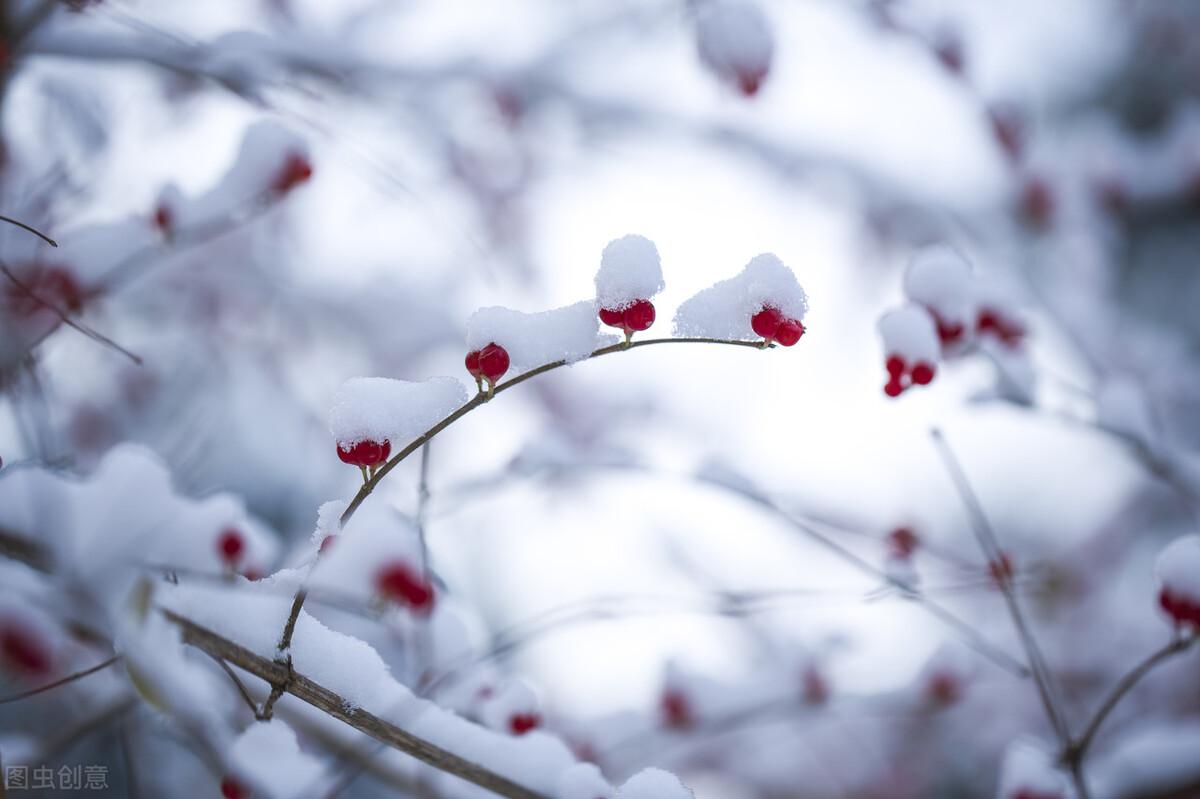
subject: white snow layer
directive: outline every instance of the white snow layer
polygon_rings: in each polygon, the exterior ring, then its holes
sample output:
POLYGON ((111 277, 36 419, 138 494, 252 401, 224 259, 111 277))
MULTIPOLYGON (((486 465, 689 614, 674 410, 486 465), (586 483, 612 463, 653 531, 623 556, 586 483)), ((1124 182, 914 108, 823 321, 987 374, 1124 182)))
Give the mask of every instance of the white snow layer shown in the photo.
POLYGON ((674 318, 675 335, 682 336, 748 340, 758 338, 751 328, 751 317, 767 306, 775 307, 787 317, 802 321, 808 309, 807 296, 794 274, 777 256, 767 253, 754 257, 737 276, 720 282, 699 292, 681 304, 674 318))
POLYGON ((1191 602, 1200 602, 1200 534, 1191 534, 1177 538, 1163 549, 1156 560, 1156 574, 1163 587, 1175 595, 1191 602))
POLYGON ((581 360, 609 341, 610 337, 600 335, 598 314, 595 302, 590 300, 539 313, 526 313, 499 306, 480 308, 469 318, 467 326, 467 346, 469 351, 476 351, 494 342, 506 350, 510 359, 510 372, 520 372, 545 364, 561 360, 570 363, 581 360))
POLYGON ((718 0, 700 5, 697 15, 697 45, 701 61, 720 78, 735 81, 742 75, 763 76, 768 71, 774 50, 774 41, 771 29, 764 15, 756 5, 732 0, 718 0))
POLYGON ((897 355, 908 361, 910 366, 915 362, 922 361, 932 364, 937 362, 940 352, 940 344, 934 320, 924 308, 911 304, 885 313, 878 322, 878 329, 884 344, 884 351, 887 356, 897 355))
POLYGON ((638 300, 648 300, 663 290, 664 284, 659 255, 654 243, 641 235, 627 235, 609 243, 603 250, 600 267, 595 278, 596 298, 600 308, 612 310, 623 310, 638 300))
POLYGON ((329 428, 339 446, 346 447, 367 440, 381 443, 386 440, 397 446, 416 438, 465 402, 467 397, 464 385, 453 377, 434 377, 418 383, 379 377, 360 377, 347 380, 336 392, 329 418, 329 428))

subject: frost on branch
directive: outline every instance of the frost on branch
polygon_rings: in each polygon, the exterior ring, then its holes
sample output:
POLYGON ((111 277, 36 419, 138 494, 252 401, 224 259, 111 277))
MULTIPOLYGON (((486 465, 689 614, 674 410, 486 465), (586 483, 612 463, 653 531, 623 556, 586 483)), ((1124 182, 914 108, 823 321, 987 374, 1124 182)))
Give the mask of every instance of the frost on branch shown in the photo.
POLYGON ((595 304, 591 301, 582 301, 568 306, 536 313, 526 313, 499 306, 488 307, 477 310, 468 320, 466 345, 470 352, 477 352, 492 344, 498 345, 506 351, 512 371, 520 372, 545 364, 561 360, 570 363, 584 359, 600 346, 611 340, 599 334, 599 325, 595 304))
POLYGON ((697 46, 701 61, 719 80, 734 87, 748 98, 757 94, 770 69, 774 50, 774 39, 767 19, 756 5, 736 0, 713 0, 699 4, 696 21, 697 46))
POLYGON ((419 436, 466 401, 466 391, 459 380, 448 377, 435 377, 418 383, 379 377, 360 377, 347 380, 336 392, 329 418, 329 428, 340 450, 347 451, 364 440, 380 444, 387 442, 400 446, 419 436))
POLYGON ((794 339, 778 339, 780 343, 795 342, 803 331, 802 321, 808 309, 807 296, 794 274, 776 255, 768 253, 755 256, 739 274, 701 291, 681 304, 674 318, 674 329, 677 336, 751 340, 759 336, 771 339, 755 329, 754 317, 772 309, 777 313, 776 327, 767 333, 778 337, 779 324, 786 320, 797 323, 799 332, 794 339))
POLYGON ((265 797, 272 799, 301 799, 312 794, 325 778, 325 769, 317 759, 301 751, 295 732, 287 725, 278 719, 252 724, 235 740, 228 754, 230 772, 222 782, 222 790, 236 795, 234 788, 241 788, 246 796, 265 797))
POLYGON ((1008 747, 1002 764, 998 799, 1073 799, 1074 795, 1067 776, 1055 767, 1052 755, 1036 743, 1028 740, 1017 740, 1008 747))
POLYGON ((1200 633, 1200 535, 1190 534, 1176 539, 1161 552, 1156 563, 1156 574, 1160 583, 1159 605, 1172 619, 1177 626, 1189 626, 1200 633))

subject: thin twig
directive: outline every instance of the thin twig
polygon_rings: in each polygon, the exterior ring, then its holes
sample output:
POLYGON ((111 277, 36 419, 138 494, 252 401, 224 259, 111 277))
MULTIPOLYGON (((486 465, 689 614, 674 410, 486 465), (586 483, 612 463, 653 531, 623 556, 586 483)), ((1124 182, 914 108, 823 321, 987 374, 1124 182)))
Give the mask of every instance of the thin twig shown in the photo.
MULTIPOLYGON (((1004 568, 995 568, 994 573, 1020 640, 1032 667, 1034 681, 1045 712, 1063 748, 1070 746, 1071 736, 1067 722, 1054 690, 1049 669, 1017 599, 1009 571, 1004 568)), ((931 430, 931 437, 968 513, 973 531, 984 555, 990 564, 1001 564, 1003 554, 994 531, 960 463, 939 429, 935 428, 931 430)), ((1075 783, 1081 799, 1088 799, 1089 793, 1081 775, 1075 774, 1075 783)))
POLYGON ((44 233, 28 224, 4 215, 0 215, 0 221, 6 222, 16 226, 34 234, 52 246, 58 248, 57 242, 44 233))
POLYGON ((0 698, 0 704, 12 703, 44 693, 66 684, 79 680, 107 668, 121 659, 122 655, 115 655, 98 664, 87 669, 73 673, 51 683, 10 696, 0 698))
POLYGON ((56 315, 60 322, 89 338, 120 353, 139 366, 143 364, 142 358, 103 334, 95 330, 76 322, 64 311, 54 304, 37 295, 34 291, 17 278, 7 265, 0 264, 0 270, 20 291, 56 315))
POLYGON ((1099 729, 1110 713, 1131 689, 1144 677, 1157 666, 1175 655, 1185 652, 1200 639, 1200 634, 1194 634, 1189 637, 1178 636, 1165 646, 1156 651, 1136 666, 1117 682, 1109 694, 1100 705, 1077 740, 1067 748, 1065 760, 1070 764, 1081 764, 1085 757, 1099 729))
POLYGON ((224 670, 236 687, 241 697, 246 703, 257 720, 260 716, 260 710, 258 704, 250 695, 245 685, 232 668, 226 661, 216 656, 210 655, 211 658, 224 670))

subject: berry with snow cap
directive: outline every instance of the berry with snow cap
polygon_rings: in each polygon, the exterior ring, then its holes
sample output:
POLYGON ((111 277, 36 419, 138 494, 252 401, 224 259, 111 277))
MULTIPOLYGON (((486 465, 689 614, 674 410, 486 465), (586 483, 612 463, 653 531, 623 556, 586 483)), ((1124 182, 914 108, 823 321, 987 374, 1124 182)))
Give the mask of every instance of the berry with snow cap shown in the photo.
POLYGON ((765 304, 762 309, 751 317, 751 329, 764 339, 764 344, 778 343, 783 346, 790 347, 797 343, 804 332, 804 326, 799 320, 785 316, 779 309, 765 304))
POLYGON ((700 7, 697 17, 697 44, 701 61, 719 80, 733 86, 747 98, 757 94, 770 71, 774 50, 774 39, 767 20, 757 6, 737 0, 716 0, 700 7))
POLYGON ((1191 534, 1177 538, 1162 551, 1156 562, 1156 573, 1160 583, 1159 604, 1162 609, 1172 620, 1177 627, 1189 627, 1200 633, 1200 535, 1191 534))
POLYGON ((912 385, 926 385, 933 381, 936 371, 935 363, 940 353, 939 338, 932 315, 924 308, 917 305, 909 305, 888 312, 879 320, 878 329, 884 344, 886 369, 889 378, 885 386, 885 393, 890 397, 897 397, 912 385))
POLYGON ((235 778, 227 776, 223 778, 220 784, 220 791, 223 799, 249 799, 250 795, 250 791, 240 782, 235 778))
POLYGON ((687 730, 695 725, 695 716, 689 698, 683 690, 678 688, 668 688, 663 691, 660 700, 660 711, 663 722, 666 727, 677 730, 687 730))
POLYGON ((312 163, 307 156, 299 152, 289 152, 271 184, 271 190, 280 195, 285 194, 309 180, 313 173, 312 163))
POLYGON ((655 322, 656 312, 650 298, 660 292, 664 286, 659 255, 653 242, 639 235, 628 235, 608 243, 602 254, 601 265, 595 278, 599 320, 606 325, 620 329, 624 332, 628 343, 633 333, 647 330, 655 322))
POLYGON ((349 446, 338 445, 338 456, 345 463, 365 468, 374 467, 386 461, 390 454, 390 443, 387 439, 381 442, 369 440, 364 440, 349 446))

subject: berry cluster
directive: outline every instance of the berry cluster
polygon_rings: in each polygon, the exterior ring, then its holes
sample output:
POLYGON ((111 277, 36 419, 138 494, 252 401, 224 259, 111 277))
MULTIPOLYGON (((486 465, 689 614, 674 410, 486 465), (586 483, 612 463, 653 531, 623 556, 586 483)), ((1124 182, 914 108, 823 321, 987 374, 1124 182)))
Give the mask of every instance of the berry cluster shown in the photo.
POLYGON ((434 599, 434 589, 432 583, 405 561, 395 561, 385 565, 377 572, 375 580, 376 591, 382 599, 406 606, 418 613, 427 613, 432 610, 434 599))
POLYGON ((933 363, 926 361, 909 362, 899 355, 893 354, 887 357, 885 364, 889 377, 884 389, 886 395, 893 398, 898 397, 905 390, 913 385, 927 385, 932 382, 936 374, 936 367, 933 363))
POLYGON ((651 327, 656 317, 655 307, 648 299, 638 299, 624 308, 608 309, 602 307, 599 311, 599 318, 606 325, 620 329, 624 332, 626 343, 630 342, 633 333, 645 331, 651 327))
POLYGON ((784 316, 780 310, 770 305, 764 305, 762 309, 751 317, 751 327, 753 331, 764 339, 764 345, 775 343, 788 347, 795 345, 806 331, 800 320, 784 316))
POLYGON ((390 441, 386 440, 380 442, 365 440, 344 448, 340 443, 337 448, 339 458, 345 463, 363 468, 373 468, 385 462, 389 456, 391 448, 390 441))
POLYGON ((484 391, 484 383, 486 383, 488 396, 492 395, 496 382, 507 372, 510 365, 510 357, 504 347, 492 342, 478 350, 470 352, 466 355, 465 364, 467 370, 475 380, 480 391, 484 391))

